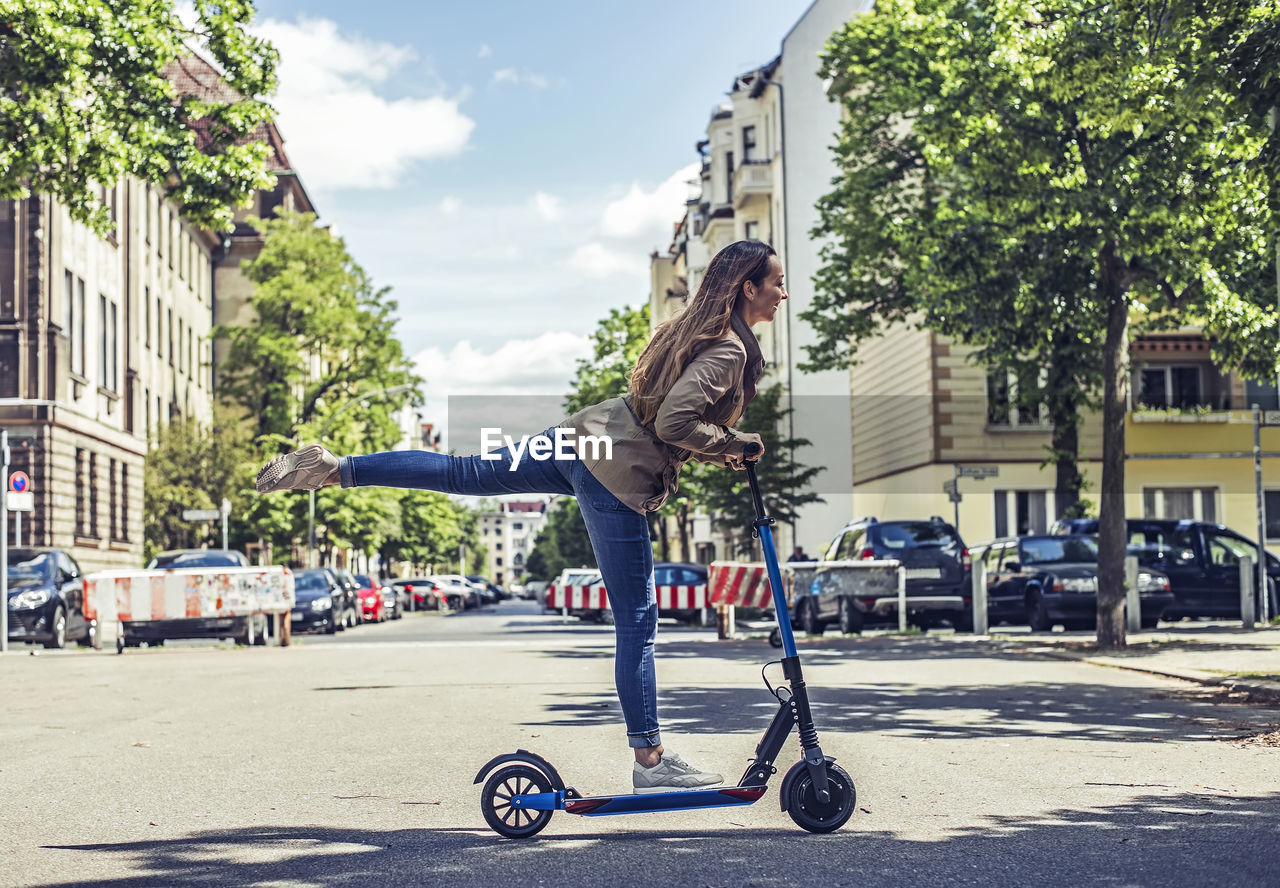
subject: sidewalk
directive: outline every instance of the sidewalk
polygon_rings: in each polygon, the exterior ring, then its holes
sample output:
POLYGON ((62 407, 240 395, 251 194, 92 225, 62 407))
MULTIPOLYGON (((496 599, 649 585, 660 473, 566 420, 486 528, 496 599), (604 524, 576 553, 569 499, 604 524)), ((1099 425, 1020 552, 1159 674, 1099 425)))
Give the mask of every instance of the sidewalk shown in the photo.
POLYGON ((1025 651, 1081 661, 1096 665, 1140 671, 1210 685, 1218 685, 1280 699, 1280 628, 1273 627, 1251 631, 1225 626, 1204 625, 1129 633, 1127 649, 1116 652, 1099 653, 1091 637, 1085 634, 1029 635, 993 632, 992 639, 1016 644, 1025 651))

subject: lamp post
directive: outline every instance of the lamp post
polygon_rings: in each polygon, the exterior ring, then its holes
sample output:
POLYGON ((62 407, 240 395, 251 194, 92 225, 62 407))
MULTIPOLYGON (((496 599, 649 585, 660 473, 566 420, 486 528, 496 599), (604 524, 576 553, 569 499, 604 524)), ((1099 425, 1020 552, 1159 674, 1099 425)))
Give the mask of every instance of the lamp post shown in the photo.
MULTIPOLYGON (((326 423, 319 434, 319 438, 323 439, 339 416, 346 412, 350 408, 374 398, 399 394, 413 390, 413 385, 400 385, 366 393, 346 404, 333 414, 326 423)), ((307 547, 307 567, 315 567, 314 560, 315 489, 309 491, 307 547)))

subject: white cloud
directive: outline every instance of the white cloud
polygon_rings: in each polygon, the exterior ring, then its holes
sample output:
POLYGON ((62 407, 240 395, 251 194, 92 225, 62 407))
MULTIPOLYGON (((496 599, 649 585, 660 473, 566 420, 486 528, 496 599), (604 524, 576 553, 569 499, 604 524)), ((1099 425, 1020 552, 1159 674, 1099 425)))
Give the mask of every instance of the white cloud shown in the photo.
POLYGON ((631 238, 652 233, 663 239, 669 239, 672 225, 682 217, 689 192, 688 181, 698 174, 697 163, 679 169, 653 190, 647 191, 634 182, 625 196, 612 202, 605 208, 602 218, 602 230, 606 235, 616 238, 631 238))
POLYGON ((557 221, 563 214, 563 202, 560 198, 539 190, 530 201, 540 217, 547 221, 557 221))
POLYGON ((445 196, 440 203, 440 211, 446 215, 456 215, 461 208, 462 202, 459 198, 452 196, 445 196))
POLYGON ((280 50, 279 86, 274 102, 288 154, 308 184, 316 188, 388 188, 394 186, 412 162, 458 154, 465 148, 476 123, 460 111, 459 100, 443 97, 391 99, 377 93, 376 88, 415 57, 412 48, 342 34, 333 20, 301 17, 294 23, 266 19, 257 30, 280 50))
POLYGON ((645 254, 632 250, 614 250, 595 241, 576 248, 569 261, 570 266, 588 277, 597 278, 604 278, 618 273, 635 275, 644 273, 648 264, 645 254))
POLYGON ((518 72, 513 68, 503 68, 494 71, 492 78, 493 84, 509 83, 515 85, 523 83, 528 84, 536 88, 543 89, 549 86, 549 79, 544 76, 527 71, 518 72))
POLYGON ((478 51, 477 57, 481 59, 487 58, 492 55, 492 51, 488 44, 481 44, 478 51))

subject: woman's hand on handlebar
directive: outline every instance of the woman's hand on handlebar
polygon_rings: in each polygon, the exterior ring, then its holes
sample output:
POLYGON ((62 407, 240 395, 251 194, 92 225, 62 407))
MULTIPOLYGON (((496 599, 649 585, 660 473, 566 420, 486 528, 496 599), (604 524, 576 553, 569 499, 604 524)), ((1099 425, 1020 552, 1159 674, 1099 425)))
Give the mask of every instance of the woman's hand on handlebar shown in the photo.
POLYGON ((726 455, 726 465, 737 470, 744 470, 747 461, 756 462, 764 452, 764 446, 761 436, 755 433, 743 435, 744 441, 744 453, 740 455, 726 455))

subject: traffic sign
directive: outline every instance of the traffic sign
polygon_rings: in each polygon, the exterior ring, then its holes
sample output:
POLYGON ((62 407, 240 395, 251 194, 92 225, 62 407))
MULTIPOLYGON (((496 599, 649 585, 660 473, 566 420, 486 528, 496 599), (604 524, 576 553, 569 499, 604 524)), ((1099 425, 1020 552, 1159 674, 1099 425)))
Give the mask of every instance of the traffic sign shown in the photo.
POLYGON ((222 514, 220 509, 183 509, 182 514, 183 520, 192 521, 217 520, 222 514))
POLYGON ((30 491, 30 481, 27 475, 21 471, 15 471, 10 474, 8 484, 9 490, 15 493, 24 493, 30 491))
POLYGON ((1280 426, 1280 410, 1267 410, 1262 412, 1262 425, 1267 426, 1280 426))
POLYGON ((34 511, 34 496, 33 492, 28 491, 26 492, 10 492, 6 498, 6 506, 9 511, 20 512, 27 511, 25 512, 34 511))
POLYGON ((957 493, 957 482, 954 480, 948 480, 943 482, 942 487, 943 492, 953 495, 957 493))
POLYGON ((960 466, 955 470, 958 476, 978 479, 991 478, 997 477, 999 473, 998 466, 960 466))

